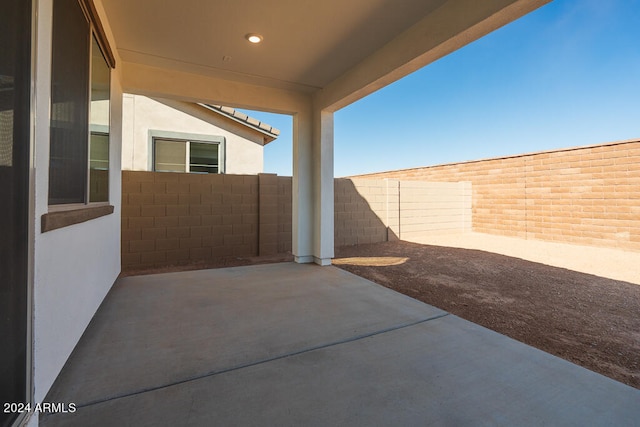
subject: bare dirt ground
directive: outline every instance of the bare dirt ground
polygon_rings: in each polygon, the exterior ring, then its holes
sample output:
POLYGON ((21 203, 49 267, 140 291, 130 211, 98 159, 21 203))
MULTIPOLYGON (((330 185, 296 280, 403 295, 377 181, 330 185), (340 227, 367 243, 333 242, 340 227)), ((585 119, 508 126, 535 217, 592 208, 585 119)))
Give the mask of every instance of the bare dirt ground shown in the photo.
POLYGON ((421 244, 399 241, 337 248, 334 265, 436 307, 634 387, 640 389, 640 285, 601 277, 484 251, 421 244))

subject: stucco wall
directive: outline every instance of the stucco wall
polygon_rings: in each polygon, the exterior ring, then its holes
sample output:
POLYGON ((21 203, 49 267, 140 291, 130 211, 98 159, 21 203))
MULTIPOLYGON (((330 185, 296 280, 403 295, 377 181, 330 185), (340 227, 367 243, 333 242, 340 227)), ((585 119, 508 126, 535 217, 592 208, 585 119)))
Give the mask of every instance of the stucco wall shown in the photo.
MULTIPOLYGON (((51 76, 51 32, 52 0, 38 0, 38 11, 36 48, 38 60, 36 67, 35 94, 35 122, 34 215, 31 220, 34 233, 33 306, 33 362, 35 401, 41 402, 75 346, 95 312, 116 279, 120 271, 120 240, 121 176, 119 172, 121 161, 121 138, 122 92, 118 72, 112 72, 111 91, 112 102, 110 151, 109 200, 114 207, 113 214, 82 223, 43 233, 40 226, 41 217, 49 211, 48 194, 49 143, 51 76)), ((37 421, 37 417, 31 417, 32 426, 37 421)))
POLYGON ((234 174, 255 174, 263 172, 263 140, 261 136, 242 125, 228 120, 193 104, 170 100, 157 100, 138 95, 124 94, 123 156, 122 161, 123 170, 152 171, 152 154, 149 130, 197 134, 208 136, 221 136, 225 138, 225 173, 234 174))
POLYGON ((473 230, 484 233, 633 250, 640 250, 640 141, 626 141, 594 146, 528 154, 517 156, 378 173, 365 175, 360 178, 386 178, 428 181, 471 181, 473 190, 473 230))

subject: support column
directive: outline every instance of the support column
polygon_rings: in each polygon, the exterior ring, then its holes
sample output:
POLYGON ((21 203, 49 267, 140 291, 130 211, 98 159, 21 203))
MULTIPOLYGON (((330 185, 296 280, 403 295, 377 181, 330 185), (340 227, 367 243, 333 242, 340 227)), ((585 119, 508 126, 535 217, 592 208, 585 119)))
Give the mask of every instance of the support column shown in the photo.
POLYGON ((314 138, 313 151, 315 216, 314 221, 314 262, 320 265, 330 265, 334 254, 334 131, 333 112, 317 111, 314 115, 314 138))
POLYGON ((307 111, 300 111, 293 116, 293 168, 292 191, 292 251, 296 263, 306 263, 313 262, 313 201, 312 145, 313 133, 311 109, 307 111))
POLYGON ((320 265, 330 265, 334 254, 334 194, 333 171, 333 113, 310 109, 309 111, 299 112, 294 116, 293 157, 293 222, 292 226, 293 238, 293 252, 296 262, 303 263, 315 262, 320 265))

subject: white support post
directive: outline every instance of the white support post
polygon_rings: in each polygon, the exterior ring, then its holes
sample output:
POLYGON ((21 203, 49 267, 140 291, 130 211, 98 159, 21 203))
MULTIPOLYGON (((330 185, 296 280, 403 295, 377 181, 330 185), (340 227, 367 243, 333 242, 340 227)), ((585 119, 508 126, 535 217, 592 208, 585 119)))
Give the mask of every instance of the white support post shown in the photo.
POLYGON ((293 169, 292 192, 292 251, 296 262, 301 263, 313 262, 313 184, 312 151, 313 127, 311 110, 299 112, 293 116, 293 169))
POLYGON ((330 265, 334 254, 334 130, 333 113, 326 111, 314 111, 314 142, 313 147, 314 179, 314 200, 315 204, 314 211, 314 263, 321 265, 330 265))
POLYGON ((309 112, 299 112, 294 116, 293 157, 293 253, 297 263, 315 263, 321 265, 330 265, 334 254, 334 194, 333 171, 333 113, 309 109, 309 112))

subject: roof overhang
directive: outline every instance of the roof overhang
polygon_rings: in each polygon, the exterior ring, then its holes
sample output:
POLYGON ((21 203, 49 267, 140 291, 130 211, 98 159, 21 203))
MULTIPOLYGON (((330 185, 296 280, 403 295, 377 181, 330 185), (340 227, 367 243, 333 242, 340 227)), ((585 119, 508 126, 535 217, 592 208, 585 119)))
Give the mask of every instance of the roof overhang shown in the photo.
POLYGON ((123 83, 125 90, 155 96, 171 96, 209 104, 262 109, 278 112, 290 112, 301 99, 313 99, 316 108, 334 111, 347 105, 545 4, 551 0, 351 0, 347 2, 335 0, 315 1, 261 0, 212 1, 192 0, 100 0, 116 45, 117 55, 123 63, 123 83), (254 46, 244 38, 249 32, 263 35, 263 42, 254 46), (183 79, 192 80, 187 86, 183 79))
POLYGON ((215 113, 241 124, 263 135, 264 139, 264 145, 265 145, 274 140, 279 136, 280 130, 271 126, 269 124, 247 115, 231 107, 217 105, 199 104, 201 106, 215 113))

